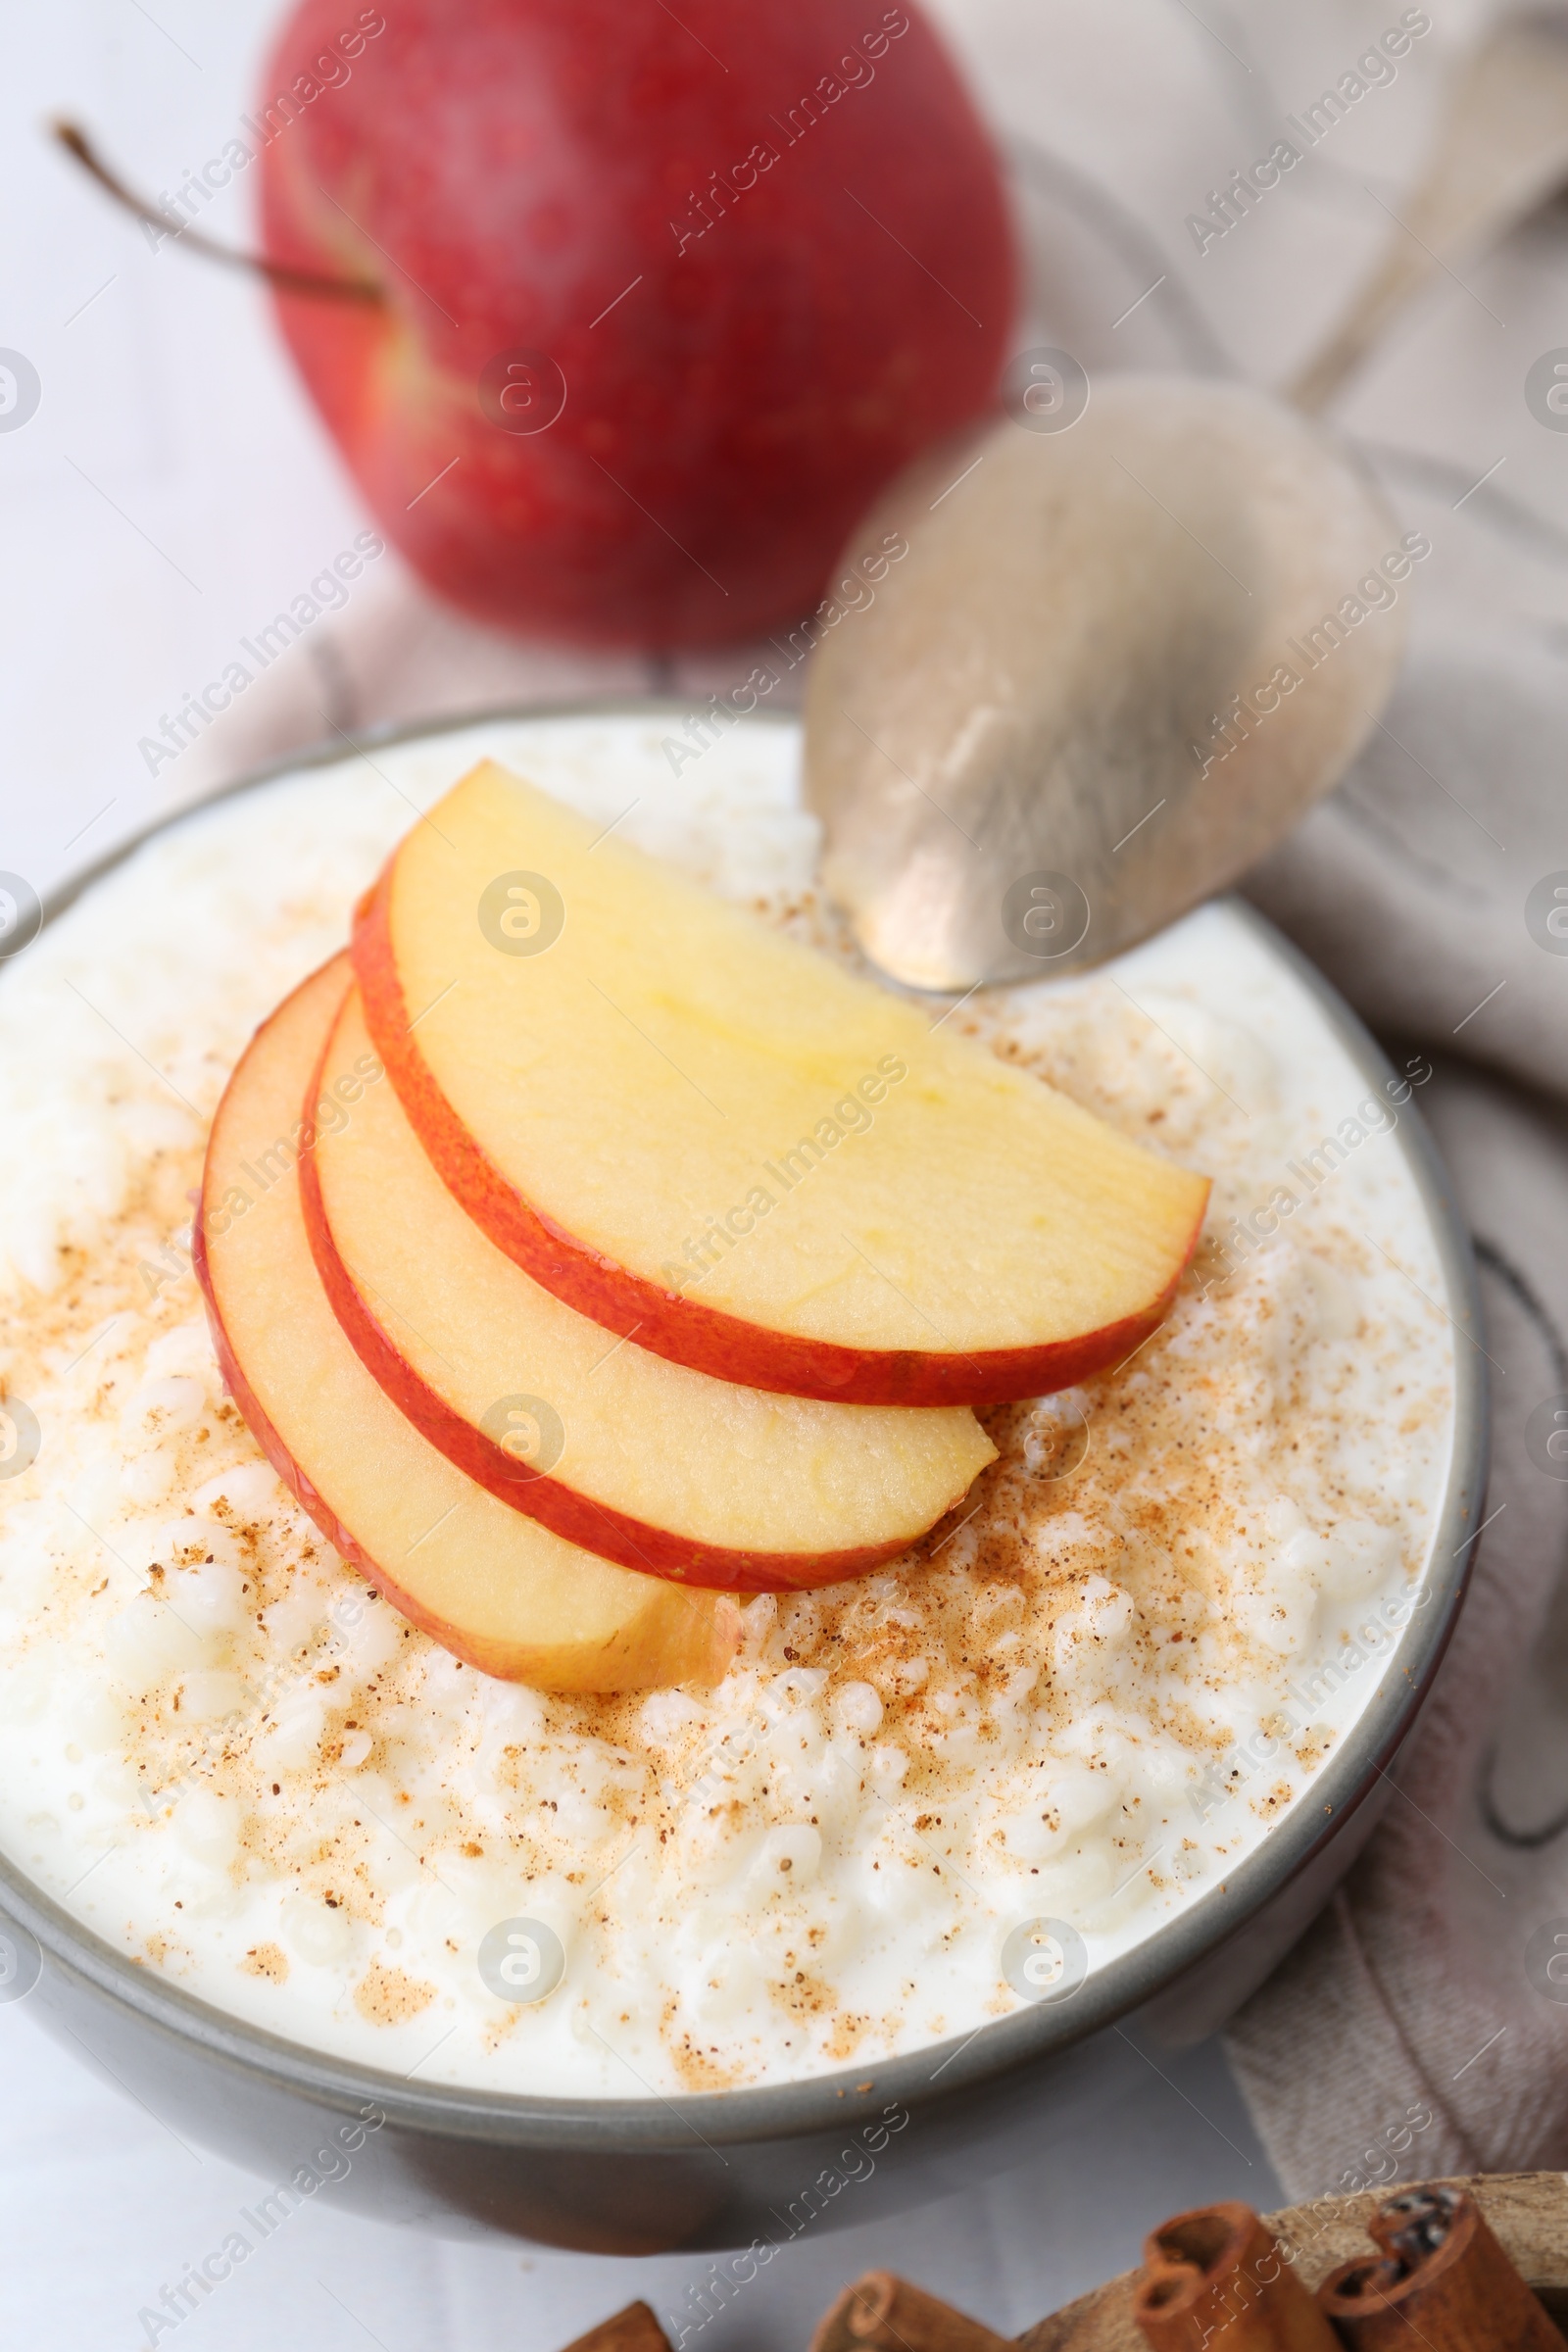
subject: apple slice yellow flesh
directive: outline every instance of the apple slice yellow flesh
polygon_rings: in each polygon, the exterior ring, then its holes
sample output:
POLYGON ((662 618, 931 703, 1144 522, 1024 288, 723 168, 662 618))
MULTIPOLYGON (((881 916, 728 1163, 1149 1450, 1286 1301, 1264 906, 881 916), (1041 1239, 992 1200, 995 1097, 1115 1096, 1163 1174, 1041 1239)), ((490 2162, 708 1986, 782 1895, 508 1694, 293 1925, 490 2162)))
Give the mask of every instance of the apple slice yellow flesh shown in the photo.
POLYGON ((409 833, 359 912, 354 953, 369 1031, 432 1163, 470 1215, 538 1283, 609 1329, 681 1364, 752 1387, 864 1403, 980 1403, 1067 1386, 1130 1353, 1166 1313, 1204 1215, 1207 1180, 1149 1154, 1031 1075, 1009 1066, 914 1004, 858 978, 486 761, 409 833))
POLYGON ((353 977, 345 956, 304 984, 257 1034, 230 1081, 213 1128, 195 1230, 197 1263, 220 1358, 235 1399, 265 1451, 328 1540, 403 1614, 453 1652, 491 1675, 567 1691, 616 1690, 720 1679, 739 1642, 738 1604, 613 1565, 577 1548, 476 1487, 409 1424, 370 1376, 341 1330, 317 1274, 304 1220, 298 1177, 306 1088, 353 977))
POLYGON ((340 1321, 367 1365, 407 1417, 479 1485, 566 1537, 623 1564, 712 1588, 755 1591, 821 1586, 858 1575, 900 1554, 960 1498, 997 1450, 967 1409, 880 1407, 801 1399, 718 1381, 621 1342, 539 1286, 480 1231, 442 1183, 388 1083, 360 1088, 352 1073, 377 1064, 356 989, 338 1015, 309 1099, 333 1102, 346 1078, 354 1103, 320 1124, 318 1147, 300 1168, 306 1219, 319 1276, 340 1321))

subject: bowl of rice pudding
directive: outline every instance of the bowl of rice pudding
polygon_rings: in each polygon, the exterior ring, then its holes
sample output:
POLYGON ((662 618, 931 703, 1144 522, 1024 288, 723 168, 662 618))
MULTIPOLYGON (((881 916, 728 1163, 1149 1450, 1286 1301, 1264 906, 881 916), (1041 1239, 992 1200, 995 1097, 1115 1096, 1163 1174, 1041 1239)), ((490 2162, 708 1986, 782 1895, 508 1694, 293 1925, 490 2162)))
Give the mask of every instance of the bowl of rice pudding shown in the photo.
MULTIPOLYGON (((831 958, 852 954, 815 882, 817 829, 800 803, 797 723, 640 702, 492 715, 300 759, 172 820, 63 897, 0 981, 0 1990, 95 2052, 158 2115, 276 2180, 280 2211, 321 2185, 386 2218, 619 2251, 774 2244, 1008 2164, 1141 2064, 1108 2028, 1133 2013, 1173 2040, 1215 2029, 1299 1934, 1363 1842, 1451 1629, 1482 1506, 1484 1401, 1468 1254, 1416 1109, 1427 1063, 1393 1069, 1313 970, 1240 902, 1215 902, 1103 968, 926 1004, 928 1012, 1155 1153, 1214 1181, 1202 1236, 1166 1319, 1123 1361, 1056 1394, 981 1410, 994 1460, 904 1556, 813 1590, 722 1594, 713 1664, 664 1686, 556 1691, 482 1671, 415 1624, 350 1564, 276 1472, 225 1385, 192 1264, 192 1214, 214 1109, 257 1024, 346 943, 354 907, 411 820, 487 757, 831 958)), ((259 1196, 287 1173, 288 1154, 251 1170, 259 1196)))

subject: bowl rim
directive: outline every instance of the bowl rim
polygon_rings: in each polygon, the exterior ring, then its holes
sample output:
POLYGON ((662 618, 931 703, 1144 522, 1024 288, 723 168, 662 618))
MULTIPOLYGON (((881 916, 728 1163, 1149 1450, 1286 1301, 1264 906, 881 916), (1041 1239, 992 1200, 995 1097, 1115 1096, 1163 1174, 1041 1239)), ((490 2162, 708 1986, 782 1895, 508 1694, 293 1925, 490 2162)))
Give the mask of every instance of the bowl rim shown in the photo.
MULTIPOLYGON (((47 1958, 157 2030, 259 2085, 272 2084, 347 2114, 372 2108, 403 2131, 514 2148, 721 2157, 722 2146, 825 2134, 892 2107, 910 2114, 1070 2049, 1151 2000, 1229 1939, 1324 1848, 1387 1775, 1424 1701, 1447 1645, 1469 1581, 1488 1467, 1489 1395, 1474 1256, 1446 1173, 1412 1097, 1394 1132, 1436 1240, 1455 1336, 1452 1449, 1426 1570, 1432 1605, 1415 1611, 1384 1657, 1374 1694, 1313 1785, 1320 1811, 1296 1804, 1225 1880, 1127 1952, 1098 1968, 1067 2001, 1030 2004, 969 2032, 902 2055, 794 2081, 693 2093, 567 2097, 425 2084, 314 2049, 236 2017, 144 1968, 79 1922, 0 1851, 0 1899, 11 1920, 31 1935, 47 1958)), ((314 768, 346 765, 372 749, 440 738, 489 724, 645 716, 683 722, 696 699, 652 694, 585 696, 499 706, 377 727, 288 753, 157 817, 42 896, 41 930, 152 839, 229 801, 314 768)), ((1306 989, 1370 1086, 1396 1077, 1381 1047, 1317 967, 1262 915, 1233 893, 1220 899, 1306 989)), ((799 712, 779 708, 741 715, 740 726, 800 727, 799 712)))

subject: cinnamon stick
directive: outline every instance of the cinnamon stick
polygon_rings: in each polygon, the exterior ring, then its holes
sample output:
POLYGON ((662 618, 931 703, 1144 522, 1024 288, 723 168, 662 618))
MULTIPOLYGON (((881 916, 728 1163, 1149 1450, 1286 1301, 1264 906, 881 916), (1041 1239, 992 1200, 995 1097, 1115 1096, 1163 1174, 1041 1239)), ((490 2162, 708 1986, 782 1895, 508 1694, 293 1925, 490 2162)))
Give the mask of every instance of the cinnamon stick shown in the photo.
POLYGON ((1423 2343, 1427 2352, 1563 2352, 1564 2340, 1502 2249, 1470 2194, 1457 2187, 1422 2184, 1388 2201, 1368 2220, 1368 2231, 1382 2252, 1342 2265, 1318 2289, 1319 2306, 1353 2352, 1410 2351, 1412 2343, 1423 2343))
POLYGON ((668 2340, 648 2303, 638 2300, 604 2322, 565 2348, 565 2352, 671 2352, 668 2340))
POLYGON ((811 2340, 810 2352, 1013 2352, 1010 2342, 954 2308, 887 2272, 871 2271, 846 2288, 821 2321, 811 2340))
POLYGON ((1138 2326, 1155 2352, 1204 2352, 1204 2347, 1223 2345, 1223 2352, 1340 2352, 1338 2339, 1273 2236, 1249 2205, 1230 2201, 1173 2216, 1145 2241, 1146 2269, 1133 2309, 1138 2326))

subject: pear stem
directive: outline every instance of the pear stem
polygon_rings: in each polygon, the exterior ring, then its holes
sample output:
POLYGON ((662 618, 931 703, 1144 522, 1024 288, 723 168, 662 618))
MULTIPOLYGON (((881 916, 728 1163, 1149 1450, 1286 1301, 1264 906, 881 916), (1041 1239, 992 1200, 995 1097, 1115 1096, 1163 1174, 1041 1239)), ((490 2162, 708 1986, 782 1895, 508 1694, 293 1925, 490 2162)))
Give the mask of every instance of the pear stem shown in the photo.
POLYGON ((130 214, 213 260, 262 277, 279 291, 315 298, 385 304, 384 288, 372 280, 333 277, 232 249, 209 238, 182 220, 141 198, 104 163, 79 125, 58 119, 50 124, 54 137, 112 198, 130 214))

